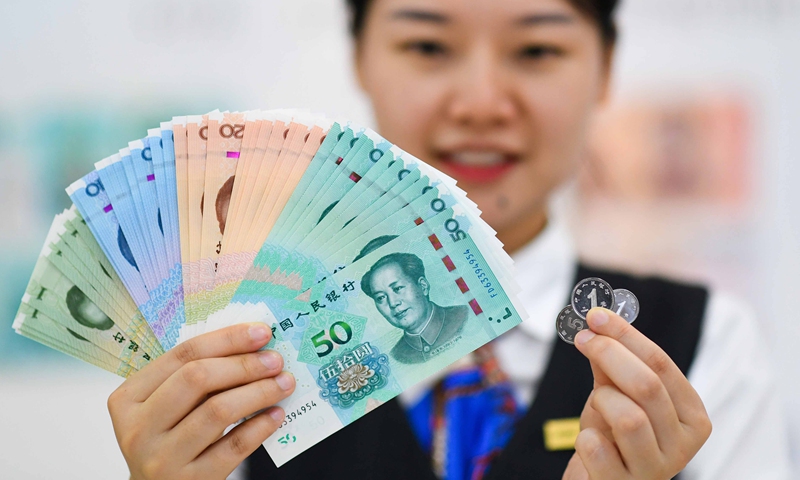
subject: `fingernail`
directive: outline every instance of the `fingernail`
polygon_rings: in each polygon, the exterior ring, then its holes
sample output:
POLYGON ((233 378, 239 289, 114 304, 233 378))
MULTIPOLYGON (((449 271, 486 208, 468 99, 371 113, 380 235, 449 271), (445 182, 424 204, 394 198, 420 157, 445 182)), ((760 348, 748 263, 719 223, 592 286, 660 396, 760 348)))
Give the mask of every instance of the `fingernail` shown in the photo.
POLYGON ((590 311, 588 320, 591 326, 599 327, 607 323, 609 319, 608 312, 604 309, 600 308, 596 308, 590 311))
POLYGON ((584 345, 597 335, 590 330, 582 330, 576 335, 575 339, 575 343, 580 345, 584 345))
POLYGON ((283 372, 279 374, 279 375, 275 377, 275 381, 282 390, 287 391, 291 389, 294 385, 295 381, 294 377, 288 372, 283 372))
POLYGON ((265 341, 268 337, 271 332, 267 326, 263 324, 258 323, 250 326, 249 329, 249 334, 254 341, 265 341))
POLYGON ((277 369, 281 367, 282 360, 281 355, 274 351, 267 351, 260 354, 259 357, 260 360, 268 369, 273 370, 277 369))
POLYGON ((284 411, 280 408, 274 408, 269 411, 270 418, 271 417, 275 422, 280 422, 284 420, 285 415, 284 411))

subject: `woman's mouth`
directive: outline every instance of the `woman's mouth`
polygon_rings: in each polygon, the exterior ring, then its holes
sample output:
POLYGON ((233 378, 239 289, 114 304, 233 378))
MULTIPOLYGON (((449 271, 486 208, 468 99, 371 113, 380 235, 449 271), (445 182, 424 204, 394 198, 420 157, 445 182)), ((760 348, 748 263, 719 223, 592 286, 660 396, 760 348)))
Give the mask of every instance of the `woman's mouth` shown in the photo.
POLYGON ((443 153, 438 155, 444 171, 459 181, 471 184, 482 184, 494 182, 511 170, 518 161, 518 156, 494 150, 466 150, 443 153))

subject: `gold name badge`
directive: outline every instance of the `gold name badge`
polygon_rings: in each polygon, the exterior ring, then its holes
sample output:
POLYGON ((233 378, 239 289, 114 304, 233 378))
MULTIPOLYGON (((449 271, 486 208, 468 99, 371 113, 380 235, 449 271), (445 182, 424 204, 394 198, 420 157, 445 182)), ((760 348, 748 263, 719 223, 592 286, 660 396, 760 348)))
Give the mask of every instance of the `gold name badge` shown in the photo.
POLYGON ((545 448, 549 451, 574 450, 576 439, 580 431, 580 417, 556 419, 546 421, 543 426, 545 448))

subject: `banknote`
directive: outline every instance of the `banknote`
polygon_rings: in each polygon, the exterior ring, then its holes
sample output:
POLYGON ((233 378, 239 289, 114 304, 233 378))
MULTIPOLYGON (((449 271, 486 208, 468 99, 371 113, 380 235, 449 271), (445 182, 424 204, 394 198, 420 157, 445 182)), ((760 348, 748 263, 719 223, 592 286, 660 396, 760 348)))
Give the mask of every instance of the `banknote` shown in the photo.
POLYGON ((245 120, 245 139, 243 139, 243 153, 237 166, 237 176, 240 181, 234 183, 234 191, 232 192, 227 223, 230 227, 221 253, 223 257, 233 252, 237 252, 239 247, 239 234, 244 232, 243 220, 253 197, 258 195, 256 179, 261 168, 265 167, 267 147, 272 134, 275 121, 279 118, 289 120, 285 116, 270 111, 250 113, 250 118, 245 120))
POLYGON ((109 261, 125 285, 128 291, 153 328, 157 335, 163 334, 163 327, 157 321, 157 314, 146 307, 150 300, 146 285, 133 256, 127 239, 121 228, 113 207, 97 172, 93 171, 68 187, 67 192, 109 261))
MULTIPOLYGON (((230 219, 229 210, 234 201, 233 194, 234 188, 238 187, 236 180, 245 139, 247 135, 247 146, 254 146, 254 132, 247 128, 261 125, 252 122, 248 123, 246 113, 225 113, 213 112, 207 115, 206 140, 206 161, 204 191, 201 201, 202 224, 201 233, 200 260, 190 264, 195 285, 185 296, 192 310, 191 317, 182 328, 179 341, 201 334, 204 330, 204 321, 209 312, 209 298, 213 291, 219 265, 219 257, 229 240, 231 230, 228 226, 230 219), (230 234, 225 236, 226 231, 230 234)), ((252 157, 252 150, 245 153, 252 157)), ((239 176, 241 180, 247 177, 239 176)))
MULTIPOLYGON (((288 239, 276 244, 268 239, 261 248, 262 258, 269 258, 268 267, 273 271, 279 268, 284 271, 296 264, 302 265, 303 272, 291 272, 302 276, 312 275, 311 283, 316 283, 323 277, 342 268, 359 255, 359 251, 336 250, 335 265, 320 263, 320 253, 329 245, 353 231, 358 231, 358 237, 367 234, 377 223, 366 223, 365 228, 358 230, 362 216, 371 216, 376 211, 385 224, 387 219, 401 211, 416 197, 412 192, 421 195, 431 190, 429 201, 440 211, 456 203, 456 198, 444 182, 422 182, 413 189, 401 188, 389 196, 393 186, 419 178, 420 162, 416 159, 391 150, 384 151, 376 147, 368 133, 352 141, 353 148, 333 170, 333 180, 328 179, 318 188, 322 191, 311 201, 312 205, 330 205, 322 210, 320 220, 314 220, 315 214, 294 222, 295 241, 288 239), (292 257, 294 261, 288 265, 284 264, 286 257, 282 252, 288 248, 293 251, 292 257), (341 232, 337 225, 347 226, 347 233, 341 232), (344 220, 337 223, 343 212, 349 214, 344 220), (380 205, 384 206, 375 210, 370 210, 380 205)), ((399 227, 410 228, 418 218, 421 222, 433 212, 427 210, 412 216, 408 221, 391 224, 390 229, 394 235, 400 234, 399 227)), ((306 211, 319 212, 320 208, 309 206, 306 211)), ((340 246, 344 246, 351 242, 344 241, 340 246)), ((479 226, 483 222, 472 222, 479 226)))
MULTIPOLYGON (((179 325, 185 323, 184 310, 182 266, 172 259, 176 256, 169 252, 174 249, 167 246, 167 230, 177 231, 171 223, 171 216, 167 216, 165 212, 176 208, 173 201, 165 202, 167 208, 162 209, 161 195, 168 196, 171 192, 162 186, 168 182, 157 179, 153 164, 153 151, 148 138, 129 142, 129 155, 124 155, 121 159, 129 186, 134 195, 140 227, 146 234, 144 238, 156 264, 153 268, 158 284, 157 289, 170 292, 175 312, 170 322, 179 325), (160 184, 163 192, 160 196, 158 190, 160 184)), ((158 175, 164 175, 167 171, 167 160, 162 156, 163 171, 158 175)))
POLYGON ((176 180, 175 189, 178 212, 178 223, 182 269, 182 275, 185 295, 185 287, 189 282, 189 273, 186 267, 190 261, 189 254, 190 233, 189 228, 188 201, 188 138, 186 116, 172 118, 171 125, 173 132, 173 140, 175 163, 175 176, 176 180))
MULTIPOLYGON (((109 316, 114 323, 119 327, 138 337, 142 336, 141 325, 132 324, 131 319, 126 319, 113 295, 120 292, 109 291, 105 286, 103 281, 99 278, 97 270, 101 270, 99 263, 88 267, 80 261, 74 250, 61 238, 56 238, 52 240, 48 239, 47 243, 43 248, 40 256, 45 258, 71 281, 98 307, 109 316)), ((143 340, 140 344, 146 349, 143 340)))
POLYGON ((126 377, 136 372, 137 370, 109 353, 92 344, 86 339, 64 327, 50 318, 45 314, 33 308, 23 304, 16 315, 12 326, 17 333, 52 348, 63 352, 75 358, 89 363, 115 374, 126 377))
POLYGON ((353 221, 366 208, 386 195, 393 187, 404 179, 411 172, 404 169, 404 165, 400 162, 395 161, 392 152, 386 152, 367 173, 364 177, 359 179, 351 189, 326 212, 324 216, 297 245, 298 250, 307 245, 313 245, 324 235, 331 231, 336 232, 353 221))
POLYGON ((171 348, 177 342, 179 327, 179 318, 180 288, 148 291, 144 278, 139 269, 139 263, 132 250, 97 171, 93 171, 69 186, 67 192, 108 259, 160 343, 165 350, 171 348))
POLYGON ((230 198, 230 203, 226 220, 226 228, 228 233, 219 256, 225 256, 228 252, 233 251, 240 228, 242 204, 246 204, 248 194, 252 193, 253 184, 247 180, 256 172, 266 148, 266 143, 271 132, 272 122, 264 111, 246 111, 244 122, 245 126, 242 139, 241 152, 236 167, 235 175, 239 182, 234 182, 230 198))
POLYGON ((180 342, 232 324, 253 321, 268 323, 274 334, 268 347, 282 353, 286 368, 298 378, 296 392, 280 404, 288 414, 282 426, 264 445, 278 466, 521 322, 526 315, 519 302, 513 262, 477 207, 455 181, 367 128, 300 109, 212 112, 172 118, 95 164, 95 169, 66 188, 74 205, 55 217, 12 325, 18 333, 124 377, 137 372, 180 342))
POLYGON ((137 217, 140 223, 139 227, 143 230, 144 238, 156 264, 153 269, 159 284, 169 277, 170 265, 168 260, 164 225, 165 219, 162 215, 159 203, 152 160, 152 151, 149 147, 149 142, 145 138, 129 142, 127 150, 121 160, 130 189, 133 194, 137 210, 137 217))
POLYGON ((328 135, 309 165, 308 172, 299 182, 284 208, 281 215, 267 237, 272 244, 280 244, 287 235, 291 233, 294 221, 302 215, 305 209, 312 201, 315 195, 319 193, 322 185, 326 179, 330 177, 336 168, 351 149, 357 136, 364 130, 354 126, 344 126, 334 123, 328 135))
POLYGON ((85 292, 59 270, 44 256, 40 256, 34 269, 34 272, 21 302, 41 311, 57 322, 124 362, 137 369, 143 368, 151 359, 150 355, 142 350, 132 329, 122 329, 102 310, 90 298, 94 292, 90 290, 85 292))
POLYGON ((123 149, 120 154, 115 154, 106 158, 95 164, 95 170, 113 208, 120 227, 126 239, 130 253, 134 258, 138 259, 137 268, 141 273, 147 290, 151 291, 155 289, 159 283, 156 268, 157 259, 147 239, 148 234, 139 217, 144 214, 140 211, 141 205, 131 190, 123 163, 123 156, 131 157, 127 149, 123 149))
MULTIPOLYGON (((92 289, 96 290, 99 294, 91 299, 104 311, 108 311, 116 325, 133 330, 140 340, 140 346, 154 358, 163 354, 163 349, 141 313, 136 306, 116 272, 108 261, 83 220, 74 208, 64 212, 54 220, 54 235, 47 240, 46 247, 57 253, 47 257, 54 263, 60 262, 63 267, 57 265, 65 274, 71 266, 79 277, 70 276, 74 281, 77 277, 84 279, 92 289)), ((88 291, 81 286, 84 291, 88 291)))
POLYGON ((277 157, 276 163, 266 187, 263 191, 261 202, 252 222, 261 228, 247 229, 242 234, 242 250, 233 250, 219 258, 217 276, 213 291, 209 298, 208 315, 213 314, 220 310, 228 303, 269 232, 282 210, 318 152, 322 149, 325 139, 331 128, 330 123, 313 115, 303 115, 295 114, 286 131, 286 138, 277 157))
POLYGON ((366 175, 368 171, 390 148, 391 144, 372 131, 366 130, 353 143, 351 148, 343 158, 334 163, 333 172, 311 186, 317 192, 303 210, 302 214, 295 217, 289 234, 285 238, 281 244, 296 244, 305 236, 344 195, 350 189, 366 175))
POLYGON ((183 260, 181 252, 180 225, 178 207, 176 150, 172 122, 161 122, 161 128, 148 130, 148 136, 145 140, 145 148, 150 148, 153 166, 155 184, 157 192, 160 216, 160 226, 166 248, 169 285, 174 289, 175 314, 172 323, 181 326, 185 324, 185 310, 183 260))
POLYGON ((148 135, 144 140, 144 150, 149 149, 153 170, 154 182, 157 193, 158 204, 165 244, 167 251, 168 265, 172 266, 181 262, 180 255, 180 248, 176 183, 176 166, 174 142, 172 124, 168 122, 161 122, 161 128, 149 129, 148 135))
MULTIPOLYGON (((149 198, 155 197, 155 184, 143 174, 140 183, 132 179, 136 174, 130 149, 126 148, 96 164, 96 171, 118 220, 121 231, 128 241, 129 259, 142 274, 152 304, 152 309, 156 310, 167 334, 164 340, 173 345, 176 333, 183 322, 180 307, 183 301, 181 272, 167 265, 163 231, 157 213, 157 202, 146 208, 140 189, 146 186, 149 198)), ((146 163, 141 157, 136 163, 146 163)))
POLYGON ((208 116, 206 171, 202 207, 203 218, 202 229, 201 260, 200 269, 202 289, 210 290, 213 286, 216 259, 221 251, 229 207, 235 182, 235 172, 241 152, 242 141, 244 137, 245 122, 244 113, 215 113, 208 116))
POLYGON ((269 347, 283 354, 286 369, 295 375, 297 382, 296 392, 281 404, 287 413, 286 422, 264 444, 273 460, 279 466, 408 388, 523 321, 520 312, 506 294, 471 236, 476 230, 462 210, 450 208, 383 245, 373 244, 374 249, 346 268, 304 292, 302 282, 288 278, 279 287, 259 256, 234 297, 232 311, 239 307, 255 312, 242 318, 267 318, 276 331, 269 347))
POLYGON ((256 225, 260 226, 259 235, 254 243, 259 244, 267 236, 292 193, 298 181, 306 172, 310 162, 320 146, 324 136, 331 126, 327 120, 317 118, 312 115, 295 115, 288 127, 287 137, 278 159, 273 173, 267 185, 267 194, 262 200, 255 218, 256 225))
MULTIPOLYGON (((243 226, 253 226, 267 188, 258 188, 267 185, 275 169, 284 144, 290 140, 288 136, 288 127, 291 122, 291 114, 284 112, 276 112, 272 117, 271 127, 265 144, 263 154, 257 163, 257 167, 251 176, 245 180, 246 185, 242 193, 249 192, 248 196, 243 201, 239 213, 241 217, 240 221, 243 226)), ((234 251, 242 251, 242 245, 247 239, 246 232, 239 232, 234 251)))
POLYGON ((192 325, 196 322, 199 312, 198 305, 194 296, 199 290, 199 275, 198 271, 202 241, 202 205, 205 181, 208 115, 195 115, 187 117, 186 131, 187 137, 187 196, 185 200, 187 204, 183 210, 187 211, 188 225, 188 251, 189 263, 182 265, 188 279, 184 286, 184 304, 187 325, 192 325))

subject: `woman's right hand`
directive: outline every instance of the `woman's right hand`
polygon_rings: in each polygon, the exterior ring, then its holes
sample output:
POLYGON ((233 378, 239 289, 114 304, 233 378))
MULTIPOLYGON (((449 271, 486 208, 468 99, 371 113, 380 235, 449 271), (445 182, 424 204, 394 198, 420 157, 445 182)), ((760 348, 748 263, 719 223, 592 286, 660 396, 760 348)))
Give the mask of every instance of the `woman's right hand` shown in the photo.
POLYGON ((117 439, 130 470, 132 480, 171 479, 224 479, 282 424, 284 413, 280 407, 272 406, 293 392, 296 383, 291 374, 282 371, 284 359, 275 351, 256 352, 270 341, 271 331, 267 325, 257 323, 236 325, 199 336, 177 346, 128 379, 109 397, 108 406, 117 439), (235 428, 223 437, 224 430, 233 423, 264 408, 268 409, 235 428))

